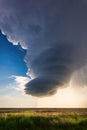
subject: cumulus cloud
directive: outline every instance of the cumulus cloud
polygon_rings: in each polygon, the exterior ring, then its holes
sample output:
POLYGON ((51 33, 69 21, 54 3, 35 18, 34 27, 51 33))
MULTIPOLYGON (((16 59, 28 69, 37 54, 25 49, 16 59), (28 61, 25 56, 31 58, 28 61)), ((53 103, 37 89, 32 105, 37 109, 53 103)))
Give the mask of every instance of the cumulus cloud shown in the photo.
POLYGON ((16 84, 14 88, 15 89, 22 92, 23 93, 24 93, 25 85, 28 81, 29 83, 29 78, 28 77, 20 76, 12 75, 11 78, 13 78, 16 84))
POLYGON ((43 0, 45 1, 39 0, 25 0, 27 1, 22 0, 22 5, 20 0, 8 0, 8 2, 5 0, 1 0, 0 3, 0 28, 5 35, 7 35, 7 38, 15 44, 20 43, 22 47, 27 49, 27 53, 25 59, 26 64, 28 67, 28 76, 32 76, 31 77, 32 80, 28 82, 25 86, 25 92, 34 96, 40 96, 51 95, 55 93, 57 89, 58 88, 64 86, 64 85, 69 83, 71 79, 73 74, 78 70, 80 74, 79 70, 85 66, 86 66, 87 62, 87 35, 86 37, 87 31, 87 16, 86 18, 87 10, 87 2, 84 0, 85 1, 79 0, 43 0))

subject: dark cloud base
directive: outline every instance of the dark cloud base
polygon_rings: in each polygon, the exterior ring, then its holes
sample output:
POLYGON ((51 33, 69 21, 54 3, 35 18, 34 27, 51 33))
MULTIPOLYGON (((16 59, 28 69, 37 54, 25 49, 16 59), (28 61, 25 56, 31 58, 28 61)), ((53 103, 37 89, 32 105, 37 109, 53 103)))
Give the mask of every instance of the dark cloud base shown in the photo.
MULTIPOLYGON (((73 73, 74 72, 84 68, 84 66, 87 66, 87 1, 85 0, 25 0, 7 0, 0 0, 0 28, 2 32, 6 35, 9 40, 15 44, 15 43, 19 42, 22 47, 22 48, 26 48, 27 53, 24 59, 28 68, 28 75, 32 80, 28 83, 25 86, 25 90, 26 94, 30 94, 34 96, 46 96, 54 94, 57 90, 59 88, 64 86, 64 85, 69 83, 72 77, 73 73)), ((87 72, 82 71, 84 75, 84 77, 83 81, 86 83, 87 72)), ((79 75, 77 79, 81 80, 81 73, 79 73, 79 75)))
POLYGON ((77 56, 79 60, 78 50, 77 43, 76 45, 72 43, 60 43, 62 44, 57 43, 55 43, 59 45, 53 46, 45 50, 35 59, 31 62, 31 64, 30 68, 32 68, 32 72, 36 77, 36 78, 32 80, 28 83, 26 85, 26 89, 25 87, 26 94, 30 94, 34 96, 46 96, 54 94, 57 90, 57 88, 59 88, 63 86, 68 83, 69 83, 70 80, 73 72, 81 67, 86 63, 81 61, 84 61, 84 56, 80 57, 81 60, 78 61, 77 58, 77 56))

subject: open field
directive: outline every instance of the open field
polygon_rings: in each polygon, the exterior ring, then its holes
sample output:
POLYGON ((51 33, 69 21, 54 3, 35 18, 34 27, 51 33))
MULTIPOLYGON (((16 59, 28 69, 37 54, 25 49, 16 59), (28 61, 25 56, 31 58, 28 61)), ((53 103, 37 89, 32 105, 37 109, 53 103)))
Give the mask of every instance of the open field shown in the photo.
POLYGON ((2 108, 0 110, 0 130, 87 130, 87 109, 64 109, 62 108, 58 109, 54 108, 54 109, 49 108, 41 109, 42 108, 36 109, 32 108, 30 109, 22 109, 15 108, 11 109, 11 108, 6 109, 2 108))

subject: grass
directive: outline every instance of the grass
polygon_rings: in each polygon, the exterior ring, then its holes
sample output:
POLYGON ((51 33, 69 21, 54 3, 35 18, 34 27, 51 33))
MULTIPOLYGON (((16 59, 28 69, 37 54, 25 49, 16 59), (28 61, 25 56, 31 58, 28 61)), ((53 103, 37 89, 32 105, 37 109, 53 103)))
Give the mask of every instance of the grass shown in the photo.
POLYGON ((76 114, 68 114, 64 115, 63 113, 60 114, 56 112, 48 113, 50 112, 37 112, 33 111, 17 112, 4 112, 4 111, 0 113, 0 130, 87 130, 87 116, 83 115, 84 116, 74 113, 76 114))

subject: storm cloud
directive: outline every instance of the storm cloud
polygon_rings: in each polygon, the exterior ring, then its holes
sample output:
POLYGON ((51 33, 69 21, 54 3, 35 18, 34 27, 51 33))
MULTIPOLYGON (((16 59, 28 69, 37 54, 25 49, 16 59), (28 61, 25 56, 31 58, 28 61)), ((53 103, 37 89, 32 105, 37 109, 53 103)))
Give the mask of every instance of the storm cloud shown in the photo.
MULTIPOLYGON (((86 68, 87 60, 87 15, 87 2, 82 0, 27 0, 21 0, 8 0, 0 0, 0 28, 2 32, 3 33, 7 36, 8 40, 12 42, 14 44, 18 44, 19 42, 22 47, 22 48, 26 48, 27 52, 24 60, 25 60, 26 64, 28 68, 28 76, 32 78, 31 79, 25 86, 25 90, 26 94, 30 94, 34 96, 41 96, 50 95, 54 94, 57 90, 59 88, 63 87, 70 82, 74 72, 79 72, 79 76, 77 76, 80 80, 81 75, 80 70, 84 72, 83 69, 85 65, 86 68)), ((84 73, 84 80, 82 80, 86 83, 85 81, 86 73, 84 73)))
POLYGON ((85 58, 87 58, 87 56, 83 54, 82 53, 80 57, 77 56, 81 53, 79 50, 79 48, 77 48, 77 44, 63 43, 60 44, 56 46, 52 46, 49 48, 45 50, 36 58, 31 62, 30 67, 32 72, 36 78, 35 78, 26 85, 26 89, 25 89, 27 93, 31 93, 33 95, 39 96, 43 96, 44 94, 49 95, 55 93, 58 87, 64 86, 64 84, 68 84, 69 82, 73 72, 79 69, 84 66, 86 62, 85 58))

